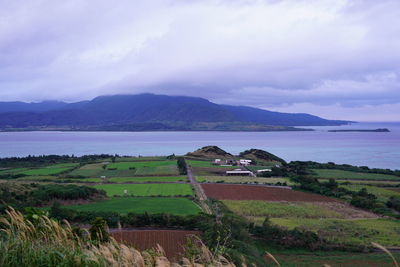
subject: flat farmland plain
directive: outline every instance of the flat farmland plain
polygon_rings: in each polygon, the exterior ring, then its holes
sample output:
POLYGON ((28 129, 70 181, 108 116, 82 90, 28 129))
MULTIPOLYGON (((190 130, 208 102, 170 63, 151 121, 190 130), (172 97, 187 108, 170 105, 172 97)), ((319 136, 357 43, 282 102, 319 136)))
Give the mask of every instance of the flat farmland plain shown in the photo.
POLYGON ((187 240, 190 239, 196 240, 200 235, 200 232, 196 231, 172 230, 117 230, 110 233, 118 242, 122 242, 129 245, 133 246, 141 251, 152 249, 156 248, 158 244, 163 248, 166 254, 167 258, 171 260, 175 260, 181 257, 184 253, 184 248, 187 244, 187 240))
POLYGON ((378 200, 385 202, 392 196, 400 197, 400 192, 396 192, 392 190, 390 190, 383 188, 374 186, 364 185, 340 185, 340 186, 353 191, 358 191, 364 188, 368 191, 367 192, 371 193, 377 196, 378 200))
POLYGON ((104 184, 94 185, 93 187, 106 191, 107 195, 110 196, 118 195, 120 196, 124 195, 124 190, 127 190, 127 195, 132 196, 175 196, 182 195, 180 196, 194 195, 190 184, 169 184, 161 183, 159 184, 104 184))
POLYGON ((199 182, 209 182, 214 183, 218 182, 231 183, 249 183, 270 184, 275 184, 279 182, 281 183, 285 183, 290 186, 295 184, 288 179, 290 178, 261 178, 257 177, 241 176, 197 176, 196 179, 199 182))
POLYGON ((315 173, 314 176, 320 178, 325 178, 330 179, 328 178, 339 179, 350 179, 357 180, 355 179, 370 180, 389 180, 400 181, 400 177, 392 175, 383 174, 369 173, 365 173, 349 171, 340 170, 332 169, 313 169, 311 170, 315 173))
POLYGON ((144 161, 124 162, 112 163, 107 166, 108 171, 114 169, 121 171, 125 170, 130 170, 135 169, 135 175, 178 175, 177 163, 173 160, 169 160, 167 161, 144 161))
POLYGON ((253 200, 276 201, 288 201, 319 202, 333 202, 337 201, 335 199, 319 195, 297 191, 289 189, 280 188, 263 186, 241 185, 215 184, 201 184, 202 188, 204 189, 205 193, 208 197, 220 200, 253 200))
POLYGON ((65 207, 81 211, 94 211, 117 212, 122 214, 126 214, 130 212, 135 213, 145 213, 145 212, 153 214, 160 213, 167 213, 177 215, 190 215, 199 213, 201 211, 199 207, 189 199, 185 198, 161 197, 157 198, 147 197, 116 197, 105 200, 101 200, 93 203, 78 205, 71 205, 65 207))
POLYGON ((62 164, 57 164, 51 165, 41 168, 34 169, 30 169, 25 171, 20 172, 20 174, 31 175, 55 175, 72 169, 73 168, 78 166, 80 164, 76 163, 60 163, 62 164))
POLYGON ((370 245, 372 241, 388 247, 400 247, 400 222, 393 219, 382 218, 372 219, 332 219, 292 218, 270 218, 271 222, 278 225, 286 227, 290 229, 299 228, 312 231, 318 233, 326 239, 332 242, 337 243, 370 245))

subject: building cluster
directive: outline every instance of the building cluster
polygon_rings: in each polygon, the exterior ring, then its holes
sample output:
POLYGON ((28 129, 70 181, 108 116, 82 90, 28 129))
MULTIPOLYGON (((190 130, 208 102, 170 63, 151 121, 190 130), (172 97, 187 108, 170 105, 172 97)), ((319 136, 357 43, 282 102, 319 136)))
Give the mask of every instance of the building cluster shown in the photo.
MULTIPOLYGON (((238 159, 240 160, 228 159, 224 160, 220 159, 214 159, 212 163, 213 165, 226 166, 239 166, 242 168, 233 169, 235 170, 230 170, 226 171, 226 175, 230 175, 230 176, 234 175, 241 176, 254 176, 255 178, 255 174, 251 171, 245 168, 252 164, 252 160, 246 159, 238 159)), ((261 169, 256 172, 259 174, 263 172, 270 172, 273 170, 269 169, 261 169)))

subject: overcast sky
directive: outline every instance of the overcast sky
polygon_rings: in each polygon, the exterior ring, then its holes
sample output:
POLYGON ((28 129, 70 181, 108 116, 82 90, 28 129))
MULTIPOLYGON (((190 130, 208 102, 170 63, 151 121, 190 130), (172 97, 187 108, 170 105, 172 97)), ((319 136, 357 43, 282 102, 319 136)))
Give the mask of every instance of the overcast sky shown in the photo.
POLYGON ((0 101, 20 100, 25 101, 57 100, 72 101, 90 99, 99 95, 149 92, 173 95, 201 96, 217 103, 244 105, 285 112, 305 112, 333 119, 347 119, 363 121, 400 121, 400 0, 317 0, 264 0, 149 0, 143 1, 121 0, 116 1, 102 0, 89 1, 79 0, 0 0, 0 101))

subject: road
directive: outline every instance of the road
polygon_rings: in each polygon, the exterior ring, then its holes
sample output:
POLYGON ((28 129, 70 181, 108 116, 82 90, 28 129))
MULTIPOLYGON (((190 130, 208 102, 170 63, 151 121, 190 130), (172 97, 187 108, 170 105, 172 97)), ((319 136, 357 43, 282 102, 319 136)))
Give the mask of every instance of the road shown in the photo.
POLYGON ((186 162, 187 171, 187 175, 190 183, 194 189, 197 196, 201 204, 203 211, 208 214, 212 214, 212 212, 210 208, 207 204, 206 201, 207 201, 207 197, 204 191, 201 186, 196 180, 194 175, 193 174, 191 167, 186 162))

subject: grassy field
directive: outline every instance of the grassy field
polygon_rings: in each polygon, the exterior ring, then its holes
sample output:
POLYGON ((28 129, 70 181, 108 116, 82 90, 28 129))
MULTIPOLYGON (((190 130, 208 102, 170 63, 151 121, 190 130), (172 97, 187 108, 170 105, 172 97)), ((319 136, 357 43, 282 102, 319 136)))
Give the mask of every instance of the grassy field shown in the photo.
POLYGON ((167 175, 177 176, 179 174, 177 168, 176 161, 133 161, 131 162, 124 162, 110 163, 104 168, 104 163, 87 164, 76 170, 72 171, 69 175, 74 176, 90 177, 95 178, 100 178, 101 176, 121 178, 119 177, 130 177, 137 176, 156 175, 160 176, 167 175), (117 168, 114 170, 109 170, 112 169, 117 168))
POLYGON ((364 173, 348 171, 331 169, 312 169, 312 171, 316 174, 313 176, 320 178, 325 178, 330 179, 328 178, 339 179, 350 179, 354 180, 358 179, 371 180, 395 180, 400 181, 400 177, 392 175, 379 174, 371 173, 364 173))
POLYGON ((63 172, 67 171, 79 165, 77 164, 79 163, 60 163, 62 164, 58 164, 50 165, 45 167, 37 168, 20 168, 6 169, 0 170, 0 175, 17 174, 21 174, 33 176, 36 175, 40 176, 42 175, 47 176, 52 175, 56 175, 63 172))
POLYGON ((177 165, 176 161, 138 161, 136 162, 124 162, 112 163, 106 166, 108 170, 116 168, 119 171, 126 171, 135 168, 135 175, 178 175, 177 165))
POLYGON ((13 168, 11 169, 1 169, 0 171, 0 175, 7 175, 11 174, 11 175, 23 172, 24 171, 28 170, 28 168, 13 168))
POLYGON ((199 182, 215 182, 234 183, 253 183, 255 182, 261 184, 275 184, 278 182, 282 183, 286 182, 288 186, 289 185, 293 185, 295 183, 291 182, 288 178, 263 178, 244 176, 197 176, 196 179, 199 182))
POLYGON ((142 213, 146 212, 151 213, 168 213, 178 215, 185 215, 196 214, 200 212, 200 208, 190 200, 185 198, 172 198, 164 197, 160 198, 138 197, 120 197, 118 198, 113 198, 106 200, 104 200, 93 203, 81 205, 76 205, 66 206, 66 207, 74 209, 81 211, 110 211, 117 212, 125 214, 130 212, 137 213, 142 213))
POLYGON ((359 219, 355 220, 337 219, 318 219, 296 218, 271 218, 271 221, 275 224, 287 227, 287 228, 292 229, 298 227, 316 232, 322 235, 326 239, 336 243, 357 244, 369 245, 373 241, 385 246, 400 246, 400 222, 392 219, 359 219))
POLYGON ((362 185, 341 185, 341 187, 343 187, 349 190, 356 191, 358 191, 363 188, 366 188, 368 192, 373 194, 377 196, 378 200, 384 202, 388 201, 389 197, 393 196, 397 196, 400 197, 400 192, 395 192, 395 191, 382 188, 374 186, 362 185))
MULTIPOLYGON (((336 179, 334 180, 340 184, 343 183, 360 184, 376 186, 382 187, 380 186, 393 186, 400 185, 400 181, 389 181, 371 180, 360 180, 342 179, 336 179)), ((329 181, 329 179, 317 179, 321 182, 325 182, 329 181)))
MULTIPOLYGON (((340 252, 325 252, 293 251, 279 251, 269 250, 283 267, 320 267, 326 264, 326 266, 355 267, 364 267, 368 266, 372 267, 387 266, 393 266, 393 261, 386 253, 362 253, 340 252)), ((400 261, 400 252, 392 253, 397 260, 400 261)), ((275 263, 268 261, 271 265, 275 263)))
POLYGON ((298 202, 294 203, 288 202, 272 202, 260 201, 248 200, 244 201, 230 200, 224 200, 223 203, 232 211, 239 215, 246 217, 262 217, 263 220, 267 216, 274 218, 343 218, 343 216, 339 213, 317 205, 310 203, 298 202))
POLYGON ((232 166, 227 166, 213 165, 211 160, 209 161, 190 160, 186 160, 187 164, 193 167, 202 167, 209 168, 213 167, 214 168, 232 168, 232 166))
POLYGON ((79 165, 78 163, 64 163, 60 164, 57 164, 51 165, 41 168, 25 170, 26 171, 19 172, 19 174, 32 175, 42 175, 46 176, 51 175, 55 175, 69 170, 79 165))
POLYGON ((135 196, 168 196, 189 195, 193 195, 192 189, 190 184, 102 184, 93 186, 98 189, 102 189, 106 191, 108 196, 120 195, 124 195, 124 190, 128 190, 128 195, 135 196))
POLYGON ((110 182, 122 183, 129 182, 174 182, 183 181, 181 182, 187 181, 187 176, 173 176, 159 177, 156 176, 152 177, 121 177, 111 178, 107 180, 110 182))
POLYGON ((142 156, 138 157, 118 157, 114 160, 117 162, 135 161, 159 161, 168 160, 166 156, 147 156, 145 157, 142 156))

